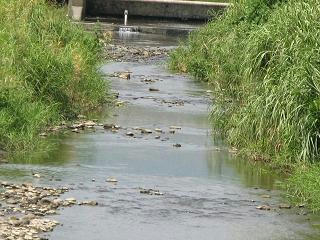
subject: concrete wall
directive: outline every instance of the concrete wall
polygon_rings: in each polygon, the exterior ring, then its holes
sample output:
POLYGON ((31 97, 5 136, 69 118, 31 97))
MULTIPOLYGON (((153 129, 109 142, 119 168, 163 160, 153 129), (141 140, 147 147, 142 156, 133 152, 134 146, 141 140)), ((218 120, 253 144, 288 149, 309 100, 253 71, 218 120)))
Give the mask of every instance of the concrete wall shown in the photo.
POLYGON ((68 13, 69 17, 70 17, 74 20, 78 21, 82 20, 85 16, 86 12, 86 0, 69 0, 68 5, 68 13))
POLYGON ((225 9, 229 4, 221 3, 195 2, 191 1, 162 0, 87 0, 87 6, 86 15, 91 17, 106 16, 123 16, 124 10, 129 10, 129 16, 141 16, 152 17, 167 18, 190 19, 208 19, 210 16, 209 12, 212 10, 217 12, 225 9))

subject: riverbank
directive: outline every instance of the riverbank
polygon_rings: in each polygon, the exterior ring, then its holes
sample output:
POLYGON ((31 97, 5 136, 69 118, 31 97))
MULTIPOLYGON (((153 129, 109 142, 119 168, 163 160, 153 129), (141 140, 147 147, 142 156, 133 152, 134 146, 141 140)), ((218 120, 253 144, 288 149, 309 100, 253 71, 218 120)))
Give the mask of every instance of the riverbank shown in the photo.
POLYGON ((101 45, 95 34, 85 32, 82 27, 72 24, 66 16, 66 10, 49 4, 45 0, 27 1, 29 0, 9 1, 0 0, 0 7, 0 41, 1 45, 0 52, 1 57, 0 76, 0 154, 5 156, 5 152, 17 152, 30 151, 39 147, 41 141, 40 134, 51 126, 69 120, 76 119, 78 115, 98 107, 106 101, 108 94, 108 87, 99 70, 101 62, 101 45))
POLYGON ((190 36, 187 44, 182 46, 171 55, 171 68, 183 72, 188 72, 198 79, 208 82, 214 90, 214 107, 211 115, 214 129, 221 132, 232 146, 240 149, 240 153, 250 156, 256 161, 264 161, 276 168, 290 173, 287 185, 290 196, 301 204, 308 204, 311 209, 320 210, 320 188, 318 160, 319 156, 318 144, 319 136, 319 78, 318 49, 320 43, 318 17, 320 9, 316 1, 281 1, 249 0, 242 2, 233 2, 233 7, 217 20, 210 23, 190 36))

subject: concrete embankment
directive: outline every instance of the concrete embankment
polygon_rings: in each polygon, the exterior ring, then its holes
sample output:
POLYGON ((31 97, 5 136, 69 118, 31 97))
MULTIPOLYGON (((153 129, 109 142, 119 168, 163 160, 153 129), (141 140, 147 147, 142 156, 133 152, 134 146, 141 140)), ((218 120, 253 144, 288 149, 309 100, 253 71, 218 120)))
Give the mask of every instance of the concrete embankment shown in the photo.
POLYGON ((123 16, 124 10, 128 10, 130 16, 139 16, 150 17, 165 18, 184 19, 182 20, 191 19, 204 20, 209 19, 213 12, 218 13, 228 7, 228 3, 215 3, 209 2, 187 1, 165 0, 93 0, 89 1, 81 0, 71 0, 69 4, 70 8, 70 14, 74 19, 79 20, 86 16, 123 16))
MULTIPOLYGON (((137 33, 152 34, 157 34, 165 36, 186 36, 195 29, 199 28, 200 24, 185 24, 182 26, 174 22, 169 22, 149 21, 148 23, 144 23, 140 21, 130 20, 130 26, 131 32, 137 33)), ((87 18, 86 21, 80 22, 74 22, 80 24, 87 30, 91 31, 96 30, 104 32, 119 32, 122 26, 123 22, 118 19, 114 18, 99 18, 100 22, 101 21, 99 25, 96 24, 95 18, 87 18)))

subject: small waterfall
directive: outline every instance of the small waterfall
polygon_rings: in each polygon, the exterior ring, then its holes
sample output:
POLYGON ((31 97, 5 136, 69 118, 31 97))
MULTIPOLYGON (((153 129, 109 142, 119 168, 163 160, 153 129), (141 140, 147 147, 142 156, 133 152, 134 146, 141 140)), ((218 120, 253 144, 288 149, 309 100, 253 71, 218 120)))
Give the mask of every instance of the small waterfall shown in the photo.
POLYGON ((131 26, 126 27, 120 26, 119 29, 119 33, 118 31, 119 37, 120 39, 127 40, 134 39, 138 37, 139 35, 137 30, 136 27, 129 27, 131 26))
POLYGON ((125 10, 124 13, 124 25, 119 27, 119 34, 121 38, 128 38, 126 39, 130 38, 130 37, 132 33, 136 33, 138 32, 136 27, 132 26, 128 26, 128 14, 129 14, 128 10, 125 10))
POLYGON ((120 33, 133 32, 133 27, 129 26, 127 26, 128 24, 128 10, 125 10, 124 13, 124 25, 119 27, 119 31, 120 33))
POLYGON ((124 13, 124 26, 127 26, 128 14, 128 10, 125 10, 124 13))
POLYGON ((128 26, 120 26, 119 28, 119 32, 122 33, 135 32, 135 31, 134 27, 128 26))

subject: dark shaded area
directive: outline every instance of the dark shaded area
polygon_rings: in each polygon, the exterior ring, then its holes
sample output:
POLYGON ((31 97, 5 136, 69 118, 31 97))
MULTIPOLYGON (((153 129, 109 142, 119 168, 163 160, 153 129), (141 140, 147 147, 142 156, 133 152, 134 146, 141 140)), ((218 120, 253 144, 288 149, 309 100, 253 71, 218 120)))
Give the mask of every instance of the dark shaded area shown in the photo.
POLYGON ((182 4, 173 3, 155 2, 125 1, 121 1, 111 0, 107 1, 101 0, 92 0, 86 2, 86 16, 93 17, 123 17, 123 12, 128 9, 130 19, 133 17, 152 19, 170 19, 176 21, 181 21, 185 22, 192 21, 202 21, 204 22, 210 19, 213 19, 222 14, 225 10, 225 6, 206 7, 205 10, 200 6, 195 6, 188 4, 186 4, 181 7, 182 4))
POLYGON ((47 0, 48 2, 59 5, 63 5, 68 4, 69 0, 47 0))

